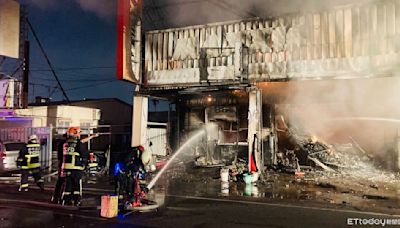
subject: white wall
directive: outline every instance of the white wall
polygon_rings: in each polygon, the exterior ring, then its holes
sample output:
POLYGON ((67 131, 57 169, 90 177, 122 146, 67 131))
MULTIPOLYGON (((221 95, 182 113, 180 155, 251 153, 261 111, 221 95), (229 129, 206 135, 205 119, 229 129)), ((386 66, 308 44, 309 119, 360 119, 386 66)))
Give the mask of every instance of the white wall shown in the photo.
POLYGON ((153 155, 167 156, 167 130, 166 128, 148 127, 147 128, 147 141, 145 147, 146 149, 150 149, 153 155), (152 142, 152 146, 150 148, 149 143, 152 142))
POLYGON ((57 119, 61 119, 70 120, 71 122, 71 126, 81 126, 81 125, 84 121, 85 123, 90 122, 91 127, 92 126, 97 126, 98 124, 98 120, 100 119, 100 115, 96 113, 100 112, 100 110, 91 108, 72 106, 58 106, 57 109, 57 119))
POLYGON ((20 24, 20 6, 18 2, 9 0, 0 0, 0 55, 8 56, 14 58, 19 58, 20 24))
POLYGON ((47 126, 48 121, 47 120, 47 113, 48 107, 46 106, 42 106, 40 107, 33 107, 25 109, 16 109, 15 112, 18 116, 29 117, 33 118, 32 119, 32 127, 43 127, 47 126))
POLYGON ((32 117, 32 127, 45 127, 51 124, 55 127, 60 127, 60 121, 66 121, 70 123, 69 127, 70 126, 81 126, 82 123, 90 123, 90 126, 97 126, 100 118, 100 109, 87 108, 83 107, 60 105, 62 106, 40 106, 30 107, 26 109, 20 109, 16 110, 16 114, 21 116, 28 117, 32 117))

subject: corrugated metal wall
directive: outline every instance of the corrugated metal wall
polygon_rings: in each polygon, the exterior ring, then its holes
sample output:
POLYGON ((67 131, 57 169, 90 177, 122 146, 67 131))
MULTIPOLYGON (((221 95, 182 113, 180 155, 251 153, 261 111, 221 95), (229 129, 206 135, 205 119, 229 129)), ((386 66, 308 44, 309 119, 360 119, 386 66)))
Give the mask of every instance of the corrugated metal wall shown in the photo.
POLYGON ((400 1, 396 0, 381 0, 372 4, 362 5, 354 5, 345 7, 337 8, 327 11, 297 15, 285 18, 285 22, 289 25, 286 36, 287 74, 290 77, 321 77, 328 76, 332 77, 373 76, 379 73, 384 73, 391 70, 398 60, 399 44, 397 41, 400 33, 400 1))
POLYGON ((264 20, 256 19, 157 31, 151 31, 146 34, 145 49, 145 73, 148 86, 155 86, 185 84, 198 84, 205 79, 212 82, 229 81, 237 81, 240 74, 250 81, 266 81, 293 78, 318 78, 329 77, 336 78, 373 76, 390 70, 397 63, 400 46, 397 40, 400 33, 400 0, 381 0, 368 5, 362 4, 342 7, 320 12, 296 14, 272 20, 264 20), (201 68, 206 68, 207 78, 202 77, 201 68), (245 49, 237 49, 237 43, 241 43, 245 49))
MULTIPOLYGON (((252 46, 252 41, 251 34, 263 30, 271 33, 271 22, 266 20, 251 19, 253 20, 240 21, 207 25, 160 31, 153 31, 146 34, 145 55, 145 71, 148 84, 183 83, 200 83, 199 69, 206 67, 208 70, 208 75, 214 75, 212 79, 217 80, 233 80, 237 70, 233 67, 238 64, 239 59, 235 55, 235 46, 237 42, 242 43, 247 47, 252 46), (221 79, 216 72, 222 72, 225 76, 221 79), (169 77, 169 79, 164 81, 162 77, 169 77), (181 77, 181 80, 175 80, 175 77, 181 77), (168 71, 173 71, 173 74, 168 74, 168 71), (192 77, 185 80, 183 77, 192 77), (201 54, 203 49, 204 55, 201 54), (191 70, 196 69, 196 71, 191 70)), ((254 61, 261 60, 261 53, 254 53, 254 61)), ((265 37, 264 51, 269 51, 267 47, 268 38, 265 37)), ((272 57, 270 53, 266 58, 272 57)))
POLYGON ((165 128, 160 128, 148 127, 147 130, 147 140, 145 149, 146 148, 150 148, 152 153, 154 155, 166 156, 167 154, 167 129, 165 128), (150 147, 148 143, 152 142, 152 146, 150 147))

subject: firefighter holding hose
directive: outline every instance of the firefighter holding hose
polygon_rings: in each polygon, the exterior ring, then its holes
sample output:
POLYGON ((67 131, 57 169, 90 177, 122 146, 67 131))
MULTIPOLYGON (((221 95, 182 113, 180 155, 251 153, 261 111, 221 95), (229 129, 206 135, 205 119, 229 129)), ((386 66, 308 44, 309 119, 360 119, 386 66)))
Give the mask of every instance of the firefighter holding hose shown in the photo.
POLYGON ((79 206, 82 195, 82 173, 87 162, 88 156, 88 152, 83 144, 80 139, 80 132, 81 132, 79 127, 72 127, 68 129, 66 142, 63 145, 63 158, 61 166, 61 176, 65 176, 66 180, 66 184, 65 189, 63 195, 63 205, 70 205, 79 206))
POLYGON ((149 164, 151 159, 151 154, 145 150, 143 146, 138 146, 132 148, 125 158, 122 163, 118 163, 116 166, 116 172, 115 172, 117 184, 116 189, 117 194, 126 193, 128 198, 127 206, 128 208, 133 207, 141 206, 141 202, 140 199, 143 198, 145 193, 141 189, 139 180, 143 180, 146 172, 145 166, 149 164))
MULTIPOLYGON (((53 195, 51 199, 51 203, 57 204, 61 204, 62 202, 62 195, 65 185, 66 179, 65 172, 62 172, 63 156, 63 149, 64 145, 66 142, 68 137, 68 133, 64 133, 62 141, 58 144, 57 152, 58 168, 58 177, 53 195)), ((80 140, 80 142, 84 144, 85 143, 89 142, 90 140, 99 136, 100 135, 96 134, 80 140)))

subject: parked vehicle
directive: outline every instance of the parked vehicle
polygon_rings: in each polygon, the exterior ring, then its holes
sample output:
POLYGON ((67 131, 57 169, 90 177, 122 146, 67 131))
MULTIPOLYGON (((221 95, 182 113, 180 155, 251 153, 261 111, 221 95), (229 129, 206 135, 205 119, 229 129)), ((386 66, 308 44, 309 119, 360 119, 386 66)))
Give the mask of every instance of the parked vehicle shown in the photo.
POLYGON ((26 144, 22 142, 5 142, 1 148, 0 155, 0 170, 5 171, 9 171, 18 170, 16 162, 19 152, 26 144))

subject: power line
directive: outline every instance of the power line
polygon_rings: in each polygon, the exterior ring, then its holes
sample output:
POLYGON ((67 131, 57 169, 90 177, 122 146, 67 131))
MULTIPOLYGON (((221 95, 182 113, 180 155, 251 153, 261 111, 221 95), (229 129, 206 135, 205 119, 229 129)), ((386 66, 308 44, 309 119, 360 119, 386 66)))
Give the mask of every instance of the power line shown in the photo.
MULTIPOLYGON (((62 79, 59 81, 68 82, 101 82, 110 81, 110 79, 94 79, 96 80, 90 79, 62 79)), ((54 81, 54 79, 42 78, 34 77, 38 80, 45 81, 54 81)))
MULTIPOLYGON (((21 64, 19 59, 15 60, 9 61, 3 63, 1 67, 3 70, 4 68, 3 72, 8 72, 9 74, 13 74, 17 73, 20 68, 20 64, 21 64)), ((4 58, 6 59, 5 61, 9 58, 4 58)))
POLYGON ((45 84, 37 83, 30 83, 28 84, 33 86, 32 96, 35 96, 35 92, 34 90, 35 86, 41 86, 47 88, 50 93, 50 89, 55 88, 55 89, 59 87, 53 87, 55 86, 45 84))
MULTIPOLYGON (((108 81, 110 80, 109 76, 108 78, 100 79, 90 79, 86 78, 80 79, 75 78, 73 79, 67 78, 69 79, 60 79, 60 81, 69 82, 93 82, 104 81, 108 81)), ((46 77, 47 78, 41 77, 39 77, 36 75, 33 77, 38 80, 47 81, 54 81, 54 79, 46 77)), ((49 76, 51 75, 45 74, 40 74, 45 76, 49 76)), ((37 72, 35 73, 39 73, 39 74, 41 73, 37 72)))
POLYGON ((27 23, 32 32, 32 33, 40 48, 54 76, 63 94, 67 101, 68 102, 70 101, 65 91, 62 86, 60 81, 49 59, 36 33, 31 24, 29 19, 27 17, 26 19, 27 23))
MULTIPOLYGON (((97 78, 92 80, 94 80, 98 79, 98 78, 102 79, 106 77, 107 78, 109 78, 109 74, 100 75, 98 74, 84 74, 82 73, 76 74, 68 72, 63 72, 63 78, 72 79, 80 79, 85 78, 89 80, 91 77, 95 78, 97 78), (70 77, 65 77, 67 76, 72 76, 70 77), (85 75, 85 77, 81 76, 84 75, 85 75)), ((46 76, 52 76, 45 72, 41 72, 37 71, 33 73, 36 74, 38 74, 46 76)))
POLYGON ((55 86, 40 83, 29 83, 29 85, 35 85, 42 86, 48 88, 59 88, 57 87, 53 87, 55 86))
MULTIPOLYGON (((75 71, 84 70, 101 69, 115 69, 115 67, 113 66, 94 66, 92 67, 79 67, 63 68, 56 68, 57 71, 75 71)), ((46 69, 42 69, 38 68, 40 69, 33 69, 30 71, 50 71, 52 70, 46 69)))
POLYGON ((98 86, 105 84, 110 83, 118 82, 118 80, 112 80, 104 82, 103 82, 91 84, 84 86, 77 87, 71 88, 66 89, 66 91, 78 90, 81 89, 90 88, 98 86))
POLYGON ((77 90, 87 88, 97 87, 97 86, 109 83, 118 82, 115 80, 111 80, 109 81, 98 83, 92 84, 92 85, 77 87, 68 89, 68 91, 75 90, 77 90))
POLYGON ((10 76, 12 77, 21 69, 24 64, 23 61, 19 66, 19 67, 14 70, 11 74, 10 76))
POLYGON ((71 76, 73 79, 78 78, 82 78, 83 76, 87 78, 96 78, 105 76, 109 76, 110 75, 109 73, 105 74, 96 74, 80 72, 80 73, 67 72, 63 72, 63 75, 71 76))
MULTIPOLYGON (((82 89, 95 87, 100 85, 112 82, 115 82, 115 80, 111 80, 107 81, 98 83, 88 84, 84 86, 70 88, 66 89, 66 91, 77 90, 82 89)), ((57 88, 56 88, 51 91, 49 96, 51 96, 55 93, 57 88)))

